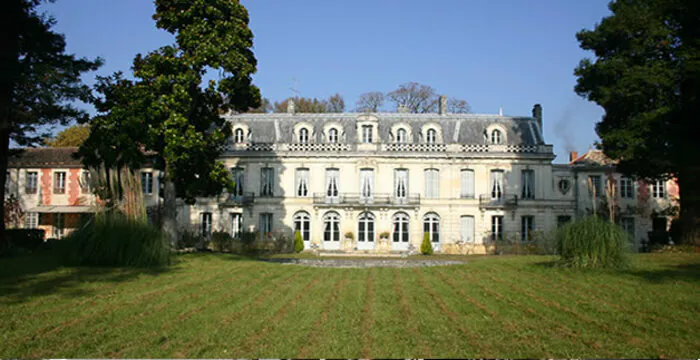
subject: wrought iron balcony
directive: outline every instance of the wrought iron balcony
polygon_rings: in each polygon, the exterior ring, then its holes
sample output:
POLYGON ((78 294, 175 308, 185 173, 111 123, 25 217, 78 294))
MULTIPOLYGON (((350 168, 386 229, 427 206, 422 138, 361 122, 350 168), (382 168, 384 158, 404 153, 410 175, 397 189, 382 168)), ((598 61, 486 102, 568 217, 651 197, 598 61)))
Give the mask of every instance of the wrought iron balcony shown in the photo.
POLYGON ((255 194, 251 192, 249 193, 244 193, 240 195, 229 194, 225 195, 225 200, 219 204, 222 206, 236 206, 249 205, 255 202, 255 194))
POLYGON ((372 206, 390 206, 394 207, 411 206, 420 205, 420 194, 408 194, 404 197, 398 197, 393 194, 374 194, 370 197, 362 196, 358 193, 339 193, 338 196, 328 196, 327 193, 313 193, 313 205, 331 206, 336 205, 365 207, 372 206))
POLYGON ((518 198, 517 195, 503 195, 498 198, 494 198, 489 194, 484 194, 479 196, 479 206, 482 208, 501 208, 517 206, 518 202, 518 198))

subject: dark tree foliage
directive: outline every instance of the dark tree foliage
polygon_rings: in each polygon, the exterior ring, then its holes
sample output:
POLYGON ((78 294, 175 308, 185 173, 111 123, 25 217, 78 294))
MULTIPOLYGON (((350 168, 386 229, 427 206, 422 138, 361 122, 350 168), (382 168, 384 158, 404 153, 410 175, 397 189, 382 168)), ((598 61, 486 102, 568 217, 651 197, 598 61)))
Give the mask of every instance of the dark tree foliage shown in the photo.
POLYGON ((287 98, 279 102, 275 102, 273 106, 273 112, 278 113, 282 113, 287 112, 287 107, 290 100, 294 100, 295 110, 296 113, 327 113, 331 112, 336 113, 341 113, 345 110, 344 98, 339 94, 337 93, 329 97, 329 99, 306 98, 302 97, 287 98))
POLYGON ((84 141, 89 137, 90 131, 89 126, 79 124, 68 127, 60 132, 54 137, 44 139, 43 143, 47 146, 52 147, 77 147, 83 144, 84 141))
POLYGON ((575 89, 577 93, 604 108, 605 114, 595 128, 601 140, 599 145, 608 157, 620 159, 619 168, 623 173, 646 179, 675 177, 679 183, 682 221, 685 241, 697 241, 700 237, 700 158, 700 143, 696 118, 700 112, 700 2, 693 0, 617 0, 609 4, 612 15, 605 18, 592 30, 583 30, 576 35, 582 49, 593 51, 595 58, 582 60, 574 72, 578 79, 575 89))
MULTIPOLYGON (((47 135, 39 132, 40 128, 45 125, 59 124, 66 125, 70 122, 80 120, 87 116, 85 112, 69 102, 73 100, 88 102, 92 99, 90 88, 81 82, 80 76, 86 72, 96 70, 102 63, 101 59, 92 60, 65 53, 66 41, 63 35, 53 31, 54 19, 38 12, 36 8, 42 2, 38 0, 7 0, 2 3, 0 14, 0 183, 5 183, 10 140, 24 146, 32 146, 40 143, 47 135)), ((3 222, 0 226, 0 252, 7 247, 3 222)), ((0 198, 5 199, 4 185, 0 191, 0 198)))

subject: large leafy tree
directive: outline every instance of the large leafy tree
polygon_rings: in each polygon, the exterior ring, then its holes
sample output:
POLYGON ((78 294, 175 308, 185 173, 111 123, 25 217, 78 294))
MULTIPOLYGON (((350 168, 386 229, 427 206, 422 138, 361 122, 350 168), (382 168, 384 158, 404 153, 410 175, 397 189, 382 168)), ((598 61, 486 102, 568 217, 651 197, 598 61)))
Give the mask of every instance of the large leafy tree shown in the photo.
POLYGON ((700 159, 700 143, 696 118, 700 112, 700 5, 696 0, 617 0, 609 4, 612 15, 605 18, 591 30, 584 30, 576 34, 581 47, 594 53, 595 59, 583 59, 575 71, 577 78, 576 92, 604 108, 605 114, 595 128, 601 140, 600 146, 606 155, 620 160, 619 169, 624 173, 646 179, 660 179, 675 177, 678 181, 681 194, 681 219, 685 241, 697 241, 700 237, 700 159))
MULTIPOLYGON (((83 73, 97 69, 102 64, 100 59, 92 60, 65 53, 66 41, 63 35, 53 31, 54 19, 38 12, 36 7, 42 2, 38 0, 8 0, 3 2, 0 20, 0 183, 5 184, 10 140, 22 146, 32 146, 38 144, 47 135, 40 133, 43 126, 59 123, 64 124, 84 118, 87 114, 68 101, 74 100, 91 101, 91 89, 82 83, 80 77, 83 73)), ((7 245, 3 222, 0 226, 0 253, 7 245)), ((5 199, 5 190, 3 185, 0 189, 0 198, 5 199)), ((0 206, 4 206, 4 202, 0 202, 0 206)))
POLYGON ((100 79, 98 90, 103 96, 98 106, 100 113, 91 123, 91 137, 81 149, 87 163, 94 165, 102 163, 107 166, 119 165, 138 166, 147 155, 156 166, 164 171, 164 194, 163 227, 173 241, 177 239, 176 208, 176 196, 192 204, 196 197, 213 195, 233 185, 224 164, 217 160, 230 133, 230 127, 220 115, 229 111, 243 112, 260 106, 260 90, 253 85, 251 76, 256 70, 257 63, 252 51, 253 35, 248 26, 249 20, 247 10, 237 0, 155 0, 156 10, 154 17, 157 27, 172 33, 176 40, 175 44, 164 46, 146 55, 137 55, 133 64, 134 80, 127 80, 119 74, 100 79), (215 78, 206 82, 202 79, 208 74, 214 74, 215 78))

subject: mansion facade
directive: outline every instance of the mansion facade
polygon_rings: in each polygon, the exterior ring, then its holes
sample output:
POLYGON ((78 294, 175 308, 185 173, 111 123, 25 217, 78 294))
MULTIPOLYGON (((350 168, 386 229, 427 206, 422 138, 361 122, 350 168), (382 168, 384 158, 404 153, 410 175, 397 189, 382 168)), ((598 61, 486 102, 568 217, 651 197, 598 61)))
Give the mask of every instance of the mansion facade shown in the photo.
MULTIPOLYGON (((605 187, 609 182, 616 186, 615 203, 619 202, 618 221, 629 234, 633 245, 638 248, 652 227, 669 226, 663 210, 674 205, 679 190, 673 181, 648 184, 620 177, 612 162, 593 149, 582 156, 572 155, 569 164, 554 164, 553 147, 545 142, 542 132, 542 107, 535 105, 530 116, 447 114, 443 97, 439 113, 427 114, 393 113, 296 113, 290 101, 287 113, 224 115, 234 131, 220 159, 230 169, 235 185, 234 191, 209 198, 199 198, 194 205, 179 204, 178 222, 205 235, 224 230, 235 237, 245 231, 257 232, 262 239, 280 232, 291 235, 297 230, 301 233, 307 250, 354 252, 413 252, 419 249, 424 236, 428 236, 437 253, 487 253, 493 250, 494 241, 505 238, 526 242, 570 220, 605 206, 605 187)), ((70 207, 95 202, 90 197, 80 200, 80 162, 64 165, 21 162, 21 158, 10 161, 10 187, 26 204, 27 218, 44 214, 60 224, 37 220, 25 221, 26 226, 66 226, 65 216, 52 214, 72 211, 70 207), (69 188, 66 198, 53 199, 51 194, 61 182, 69 188), (26 190, 32 188, 45 188, 37 203, 26 190), (76 189, 71 190, 67 182, 75 181, 76 189)), ((154 206, 160 203, 158 170, 145 168, 141 171, 146 204, 154 206)), ((47 152, 57 149, 33 149, 47 152)))

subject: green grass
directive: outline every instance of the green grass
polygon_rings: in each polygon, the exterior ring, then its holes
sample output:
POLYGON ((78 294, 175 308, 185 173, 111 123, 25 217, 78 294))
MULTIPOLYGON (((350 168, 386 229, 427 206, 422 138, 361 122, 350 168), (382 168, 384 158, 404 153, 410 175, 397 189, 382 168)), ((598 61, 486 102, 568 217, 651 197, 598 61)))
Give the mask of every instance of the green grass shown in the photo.
POLYGON ((0 357, 118 357, 123 358, 320 357, 344 358, 471 357, 696 357, 700 352, 700 295, 700 256, 693 254, 653 254, 632 256, 633 267, 623 270, 574 270, 552 267, 553 257, 436 257, 466 260, 464 265, 428 268, 396 269, 327 269, 267 263, 233 255, 195 254, 174 257, 174 265, 168 269, 60 268, 48 257, 0 259, 0 357))

